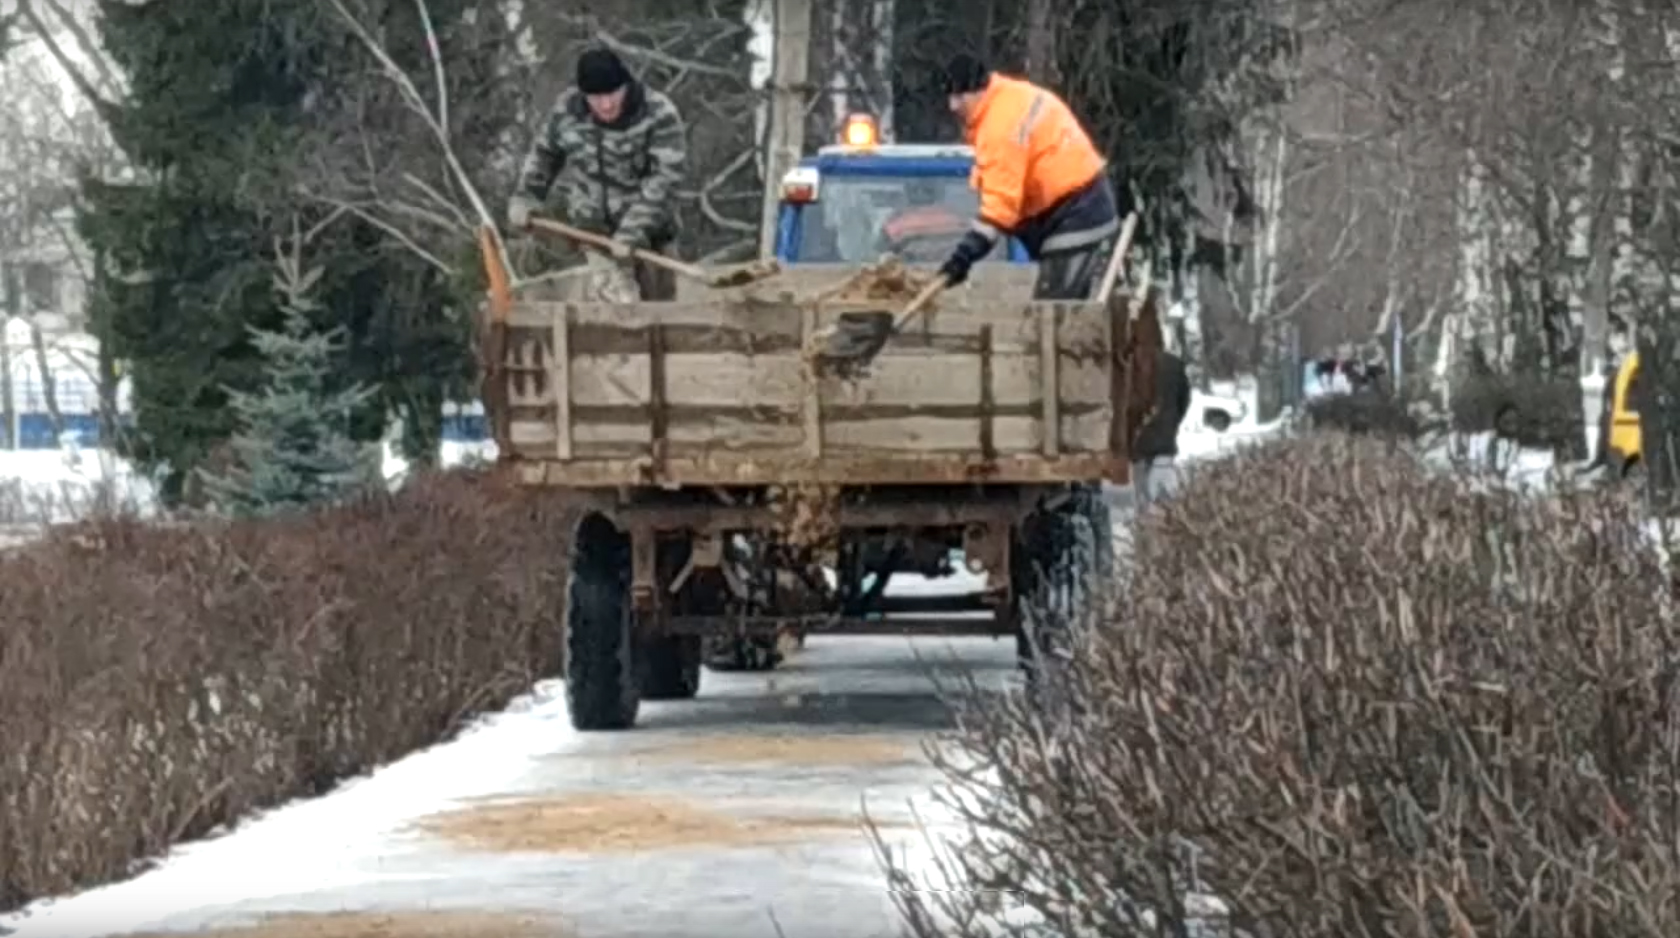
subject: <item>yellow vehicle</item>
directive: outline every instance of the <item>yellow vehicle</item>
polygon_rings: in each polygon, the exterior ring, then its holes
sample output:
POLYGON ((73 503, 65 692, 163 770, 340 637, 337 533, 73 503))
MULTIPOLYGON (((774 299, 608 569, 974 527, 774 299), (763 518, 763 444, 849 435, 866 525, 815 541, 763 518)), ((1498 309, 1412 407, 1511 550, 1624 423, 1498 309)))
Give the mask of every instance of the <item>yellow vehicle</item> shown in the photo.
POLYGON ((1627 475, 1639 464, 1641 457, 1642 439, 1639 415, 1635 401, 1639 363, 1637 351, 1630 351, 1619 364, 1613 380, 1605 418, 1609 423, 1606 439, 1608 456, 1613 457, 1622 475, 1627 475))

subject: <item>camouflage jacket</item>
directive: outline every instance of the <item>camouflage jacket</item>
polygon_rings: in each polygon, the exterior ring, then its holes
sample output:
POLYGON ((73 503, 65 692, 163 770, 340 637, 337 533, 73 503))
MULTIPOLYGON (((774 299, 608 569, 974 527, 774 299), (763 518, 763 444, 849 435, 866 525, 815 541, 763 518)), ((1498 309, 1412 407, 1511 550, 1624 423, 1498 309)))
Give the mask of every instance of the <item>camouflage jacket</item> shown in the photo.
POLYGON ((547 200, 552 188, 559 188, 555 201, 570 224, 642 247, 661 247, 676 238, 675 190, 685 175, 687 153, 686 128, 677 109, 667 96, 638 82, 631 85, 621 117, 609 124, 601 124, 589 112, 585 97, 574 89, 561 95, 524 161, 518 189, 541 202, 547 200))

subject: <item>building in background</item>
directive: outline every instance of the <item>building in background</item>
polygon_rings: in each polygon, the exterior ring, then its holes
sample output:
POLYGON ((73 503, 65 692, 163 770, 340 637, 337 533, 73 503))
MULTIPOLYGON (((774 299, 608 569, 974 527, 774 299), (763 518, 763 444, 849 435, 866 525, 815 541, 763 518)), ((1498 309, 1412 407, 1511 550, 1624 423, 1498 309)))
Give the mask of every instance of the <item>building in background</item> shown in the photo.
MULTIPOLYGON (((0 319, 5 323, 0 347, 0 448, 56 448, 71 434, 82 445, 96 445, 99 435, 98 341, 87 332, 87 257, 75 231, 69 210, 42 220, 17 246, 0 252, 0 319)), ((127 412, 127 389, 124 382, 118 386, 118 413, 127 412)))

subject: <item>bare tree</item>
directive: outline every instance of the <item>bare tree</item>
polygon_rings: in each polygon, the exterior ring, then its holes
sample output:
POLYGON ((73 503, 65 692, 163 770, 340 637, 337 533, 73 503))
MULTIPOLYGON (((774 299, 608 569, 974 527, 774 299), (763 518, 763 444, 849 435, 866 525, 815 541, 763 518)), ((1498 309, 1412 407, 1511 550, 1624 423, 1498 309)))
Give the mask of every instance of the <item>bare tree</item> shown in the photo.
MULTIPOLYGON (((693 187, 679 193, 689 247, 700 253, 756 247, 760 193, 756 169, 757 142, 752 132, 757 96, 749 89, 745 50, 749 24, 707 13, 649 19, 645 10, 627 10, 611 19, 518 3, 506 4, 501 17, 481 17, 452 37, 469 61, 448 61, 435 45, 426 63, 401 62, 388 51, 369 11, 335 0, 324 0, 387 81, 348 83, 332 105, 302 191, 309 197, 377 226, 425 262, 453 276, 484 225, 494 226, 532 135, 569 80, 572 57, 592 42, 621 52, 651 85, 671 95, 689 120, 693 187), (497 63, 487 74, 479 62, 497 63)), ((421 4, 391 0, 424 33, 436 34, 421 4)), ((524 243, 509 259, 518 262, 532 246, 524 243)))
MULTIPOLYGON (((125 82, 95 38, 92 4, 78 5, 61 0, 15 0, 19 44, 31 53, 19 82, 6 82, 22 91, 9 105, 45 116, 36 142, 42 161, 29 163, 31 174, 45 183, 52 196, 28 202, 37 220, 28 228, 31 241, 57 257, 56 267, 70 284, 68 305, 84 306, 104 266, 102 258, 90 255, 70 224, 70 207, 81 177, 112 181, 129 176, 129 168, 108 132, 110 108, 125 95, 125 82), (62 81, 68 81, 76 94, 63 94, 62 81)), ((118 429, 118 373, 109 348, 102 343, 92 362, 87 361, 81 349, 67 346, 51 349, 38 320, 30 320, 32 344, 49 414, 61 426, 51 359, 67 360, 90 377, 97 389, 103 435, 108 441, 118 429)), ((23 213, 24 201, 12 201, 13 213, 23 213)), ((82 320, 86 310, 75 309, 73 319, 82 320)))
MULTIPOLYGON (((7 125, 17 129, 0 140, 0 267, 4 268, 4 318, 28 327, 39 400, 57 435, 64 429, 55 373, 65 356, 49 346, 48 330, 56 334, 81 324, 92 273, 86 249, 74 232, 71 217, 80 176, 104 174, 117 161, 114 147, 92 102, 78 93, 65 93, 56 37, 26 30, 15 53, 0 65, 10 96, 1 104, 7 125)), ((8 345, 0 351, 0 408, 5 411, 7 428, 16 427, 13 349, 8 345)), ((26 3, 27 22, 47 25, 26 3)), ((96 384, 98 374, 87 375, 96 384)))

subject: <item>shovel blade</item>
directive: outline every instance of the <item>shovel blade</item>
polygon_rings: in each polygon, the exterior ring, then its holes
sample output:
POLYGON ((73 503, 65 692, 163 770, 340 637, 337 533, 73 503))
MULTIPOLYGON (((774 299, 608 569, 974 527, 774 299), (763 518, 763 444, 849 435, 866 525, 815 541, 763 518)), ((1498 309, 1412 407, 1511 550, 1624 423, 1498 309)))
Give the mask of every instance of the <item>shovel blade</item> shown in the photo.
POLYGON ((828 357, 839 358, 872 357, 883 348, 892 335, 896 318, 893 313, 887 311, 846 312, 838 318, 835 329, 828 342, 828 357))
POLYGON ((775 259, 764 261, 755 261, 713 274, 709 279, 709 285, 715 287, 729 287, 742 286, 777 275, 780 271, 780 264, 775 259))
POLYGON ((827 338, 820 359, 823 364, 848 372, 868 363, 881 352, 893 333, 895 316, 888 311, 844 312, 838 319, 833 330, 827 338))

